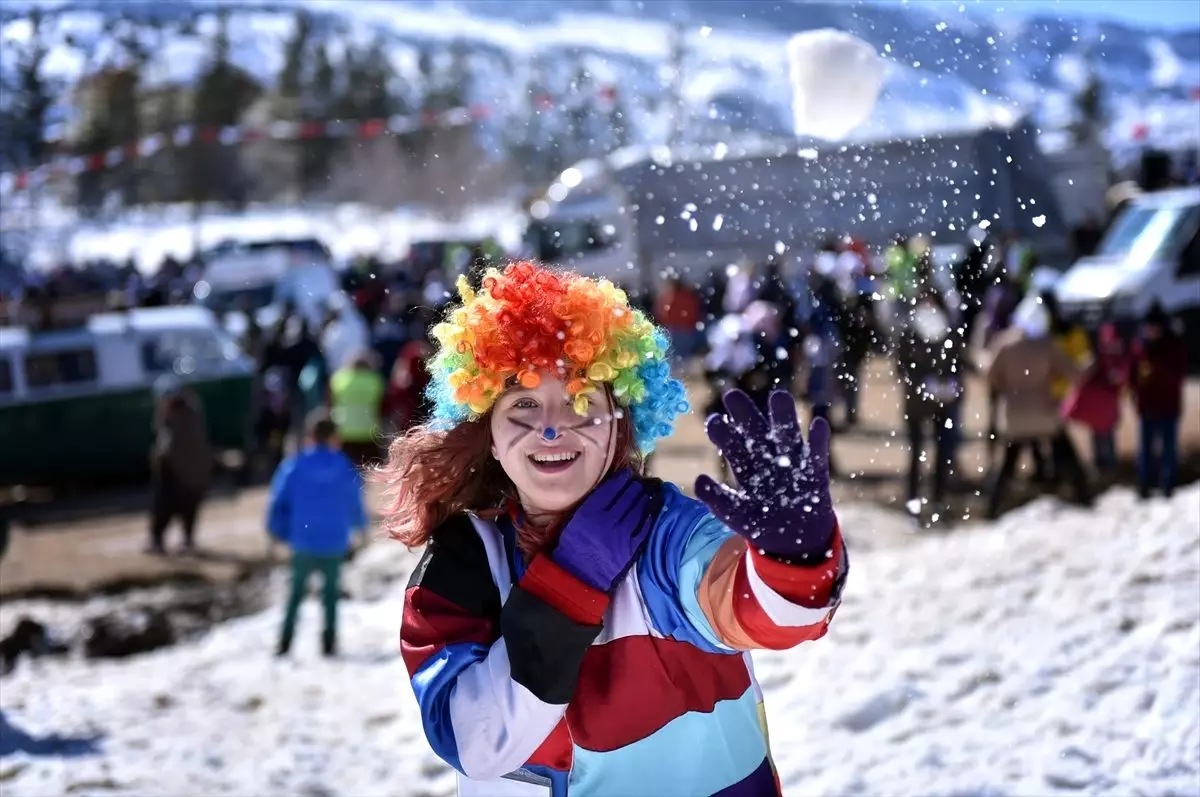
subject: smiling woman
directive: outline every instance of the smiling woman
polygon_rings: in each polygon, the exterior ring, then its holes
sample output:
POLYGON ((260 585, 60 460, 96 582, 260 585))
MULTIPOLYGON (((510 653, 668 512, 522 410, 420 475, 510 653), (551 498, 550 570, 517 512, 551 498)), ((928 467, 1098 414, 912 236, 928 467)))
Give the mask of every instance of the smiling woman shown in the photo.
POLYGON ((695 488, 704 503, 685 497, 677 487, 641 475, 642 458, 687 407, 683 384, 670 375, 668 340, 610 283, 521 263, 487 273, 477 294, 460 281, 461 303, 432 331, 440 346, 429 365, 435 420, 396 439, 380 475, 394 499, 385 521, 396 539, 426 549, 406 592, 400 642, 430 746, 460 773, 459 794, 575 796, 608 794, 771 796, 779 794, 748 649, 788 647, 823 636, 838 602, 847 566, 828 485, 828 425, 819 420, 805 443, 788 393, 772 395, 769 421, 744 393, 726 396, 728 415, 709 419, 709 436, 729 460, 742 491, 701 478, 695 488))

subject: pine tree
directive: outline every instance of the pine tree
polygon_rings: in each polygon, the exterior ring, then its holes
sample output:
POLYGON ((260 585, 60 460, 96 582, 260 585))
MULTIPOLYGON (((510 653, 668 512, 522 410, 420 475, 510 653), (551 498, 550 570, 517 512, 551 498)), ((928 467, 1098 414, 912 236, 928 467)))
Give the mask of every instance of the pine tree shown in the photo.
POLYGON ((313 30, 311 17, 305 10, 299 10, 296 14, 293 32, 284 48, 284 63, 279 77, 278 92, 281 97, 290 100, 297 100, 304 87, 304 64, 309 48, 313 30))
MULTIPOLYGON (((94 153, 103 153, 113 146, 116 139, 109 114, 103 111, 107 104, 110 92, 108 85, 111 79, 111 73, 102 73, 89 79, 93 88, 86 124, 78 142, 79 152, 87 158, 94 153)), ((90 163, 75 179, 76 202, 84 218, 91 218, 98 212, 104 200, 107 173, 104 168, 92 168, 90 163)))
POLYGON ((401 102, 394 91, 395 71, 388 57, 386 44, 381 37, 375 37, 363 58, 362 69, 361 103, 359 109, 361 119, 385 119, 400 111, 401 102))
POLYGON ((217 132, 240 121, 242 115, 261 91, 257 84, 229 61, 229 9, 223 8, 217 12, 218 28, 213 45, 213 55, 207 68, 198 83, 193 110, 193 121, 195 132, 189 153, 191 197, 196 201, 219 201, 240 204, 245 194, 244 178, 241 173, 238 147, 226 147, 218 141, 204 141, 206 131, 217 132))
POLYGON ((1073 98, 1076 120, 1071 126, 1071 133, 1076 145, 1099 144, 1107 121, 1107 111, 1104 100, 1104 88, 1094 64, 1098 56, 1099 39, 1096 31, 1089 31, 1085 36, 1086 40, 1081 54, 1088 71, 1084 84, 1073 98))
POLYGON ((8 110, 12 117, 1 127, 8 132, 4 145, 4 158, 20 168, 31 168, 44 162, 49 153, 49 146, 45 134, 55 90, 43 74, 43 64, 49 52, 44 35, 45 18, 42 11, 35 6, 28 12, 32 35, 17 56, 12 104, 8 110))
POLYGON ((335 114, 338 118, 351 120, 386 119, 396 112, 397 99, 392 92, 394 71, 388 59, 383 41, 377 37, 364 51, 350 50, 345 65, 345 88, 334 104, 335 114))
MULTIPOLYGON (((337 100, 337 72, 330 58, 325 42, 318 42, 314 49, 312 74, 307 82, 307 89, 304 93, 304 120, 316 122, 326 122, 333 118, 337 100)), ((302 193, 306 194, 327 183, 336 150, 336 142, 323 135, 300 141, 302 154, 300 168, 300 180, 302 193)))
MULTIPOLYGON (((140 87, 142 71, 150 58, 150 51, 140 39, 137 28, 130 24, 120 38, 120 44, 128 60, 128 66, 117 73, 109 86, 110 93, 107 104, 111 131, 118 147, 134 146, 140 139, 142 130, 140 100, 140 87)), ((141 201, 140 188, 142 166, 135 146, 134 151, 127 151, 122 162, 115 170, 114 182, 121 187, 123 204, 136 205, 141 201)))
MULTIPOLYGON (((469 50, 460 42, 455 41, 447 50, 438 51, 445 57, 440 65, 429 50, 422 50, 418 59, 421 88, 420 112, 422 116, 440 114, 450 110, 466 106, 470 77, 469 50)), ((435 148, 435 142, 445 133, 435 127, 424 127, 406 137, 406 148, 419 168, 428 165, 435 148)))
POLYGON ((1074 106, 1079 117, 1072 130, 1076 144, 1081 144, 1099 141, 1107 117, 1103 94, 1103 86, 1097 74, 1093 71, 1084 85, 1074 99, 1074 106))
POLYGON ((628 108, 623 95, 614 87, 608 114, 608 124, 612 137, 612 149, 616 150, 628 147, 632 140, 630 127, 631 123, 628 113, 628 108))

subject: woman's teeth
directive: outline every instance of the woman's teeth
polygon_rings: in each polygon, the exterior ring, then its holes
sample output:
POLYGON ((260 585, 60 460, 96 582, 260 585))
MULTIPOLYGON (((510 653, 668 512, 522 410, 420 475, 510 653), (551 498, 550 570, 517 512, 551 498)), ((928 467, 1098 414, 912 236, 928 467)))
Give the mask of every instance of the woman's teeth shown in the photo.
POLYGON ((548 464, 553 463, 568 462, 572 461, 578 457, 578 453, 556 453, 552 454, 537 454, 531 455, 531 459, 535 462, 541 464, 548 464))

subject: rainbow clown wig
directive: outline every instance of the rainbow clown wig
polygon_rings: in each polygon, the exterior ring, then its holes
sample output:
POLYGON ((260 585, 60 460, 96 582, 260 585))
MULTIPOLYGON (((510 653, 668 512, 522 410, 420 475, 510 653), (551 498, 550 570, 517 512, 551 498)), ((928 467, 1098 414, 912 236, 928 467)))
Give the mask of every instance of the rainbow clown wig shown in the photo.
POLYGON ((429 364, 431 379, 427 394, 434 405, 433 423, 447 428, 483 416, 510 384, 537 387, 541 369, 561 374, 577 413, 587 413, 587 395, 608 384, 617 405, 630 410, 636 445, 643 454, 651 453, 657 440, 671 433, 675 417, 688 409, 684 385, 671 375, 667 357, 669 338, 629 304, 625 293, 606 280, 596 280, 543 268, 528 262, 516 262, 501 270, 488 269, 479 292, 472 290, 463 276, 457 286, 462 303, 449 308, 446 319, 431 330, 438 347, 429 364))

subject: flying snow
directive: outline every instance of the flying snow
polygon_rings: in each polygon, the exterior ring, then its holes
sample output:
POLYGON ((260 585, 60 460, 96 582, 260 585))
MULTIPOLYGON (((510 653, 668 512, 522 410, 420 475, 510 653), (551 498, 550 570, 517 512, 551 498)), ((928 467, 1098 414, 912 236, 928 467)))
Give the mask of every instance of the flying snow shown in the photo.
POLYGON ((794 35, 787 44, 794 124, 796 135, 810 135, 829 140, 842 139, 871 116, 886 74, 886 64, 870 44, 848 33, 832 29, 819 29, 794 35))

